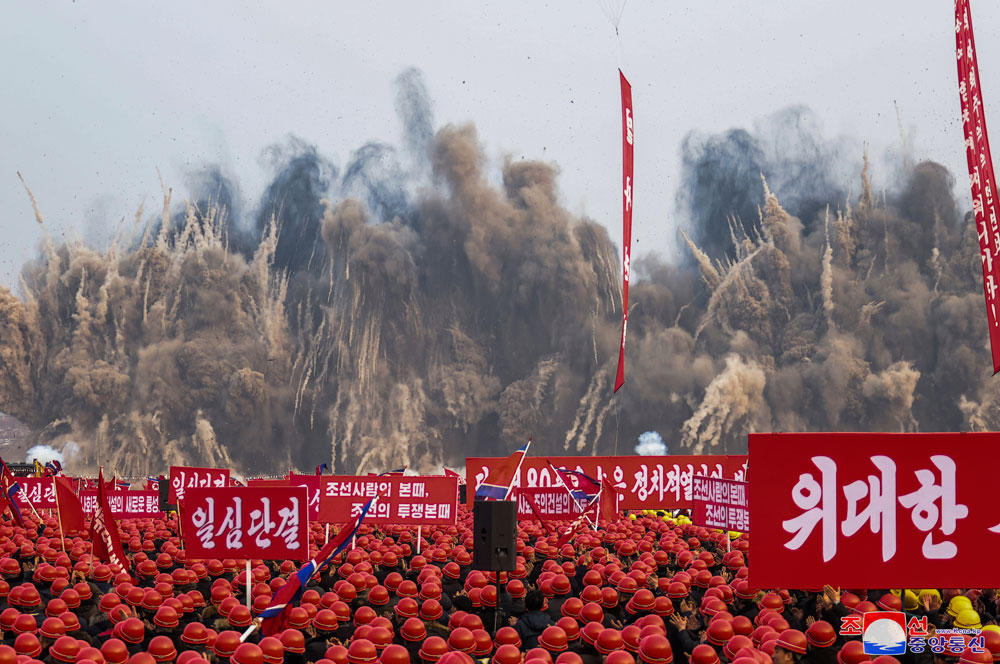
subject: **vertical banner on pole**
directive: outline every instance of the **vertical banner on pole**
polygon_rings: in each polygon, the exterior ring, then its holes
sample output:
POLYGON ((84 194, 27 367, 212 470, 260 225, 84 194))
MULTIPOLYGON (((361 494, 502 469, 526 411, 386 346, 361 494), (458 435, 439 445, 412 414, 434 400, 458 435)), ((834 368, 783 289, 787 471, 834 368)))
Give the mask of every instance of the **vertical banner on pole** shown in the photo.
POLYGON ((956 52, 961 106, 974 215, 980 247, 987 316, 994 375, 1000 370, 1000 321, 998 314, 997 290, 1000 285, 1000 231, 995 193, 996 186, 982 100, 972 24, 968 0, 957 0, 955 4, 956 52))
POLYGON ((625 365, 625 346, 628 316, 632 214, 633 168, 634 142, 631 85, 619 69, 621 89, 622 110, 623 166, 623 245, 622 326, 619 356, 614 391, 618 391, 624 383, 625 365))

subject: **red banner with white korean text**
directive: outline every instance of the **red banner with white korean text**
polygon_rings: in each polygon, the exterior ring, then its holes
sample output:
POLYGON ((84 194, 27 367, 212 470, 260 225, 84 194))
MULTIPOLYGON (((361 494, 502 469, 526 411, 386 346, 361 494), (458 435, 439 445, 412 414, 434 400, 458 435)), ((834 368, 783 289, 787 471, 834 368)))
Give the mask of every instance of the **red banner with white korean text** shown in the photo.
MULTIPOLYGON (((127 518, 161 518, 165 515, 159 508, 159 491, 136 490, 138 491, 119 491, 107 493, 108 504, 114 518, 118 519, 127 518)), ((79 493, 81 505, 85 514, 93 514, 97 509, 98 492, 94 490, 84 490, 79 493)))
POLYGON ((268 560, 293 560, 304 561, 309 558, 309 527, 307 490, 303 487, 192 487, 185 489, 180 505, 185 547, 188 559, 235 558, 258 558, 268 560))
POLYGON ((23 492, 16 495, 15 500, 19 508, 23 510, 27 509, 30 514, 30 508, 25 500, 26 498, 37 510, 48 509, 56 509, 57 505, 53 481, 52 477, 17 477, 17 481, 23 492))
MULTIPOLYGON (((698 475, 744 480, 747 456, 743 455, 668 455, 664 456, 615 456, 526 457, 514 482, 515 487, 546 487, 561 486, 560 482, 547 463, 584 473, 600 482, 605 475, 619 490, 618 510, 691 508, 692 477, 698 475)), ((467 492, 467 504, 471 508, 476 489, 483 483, 494 468, 505 461, 506 457, 471 457, 466 459, 467 486, 474 487, 467 492)))
POLYGON ((955 4, 956 18, 956 51, 962 116, 974 214, 979 238, 989 334, 991 345, 994 374, 1000 371, 1000 324, 997 292, 1000 285, 1000 231, 996 196, 996 186, 985 118, 971 17, 967 0, 957 0, 955 4))
POLYGON ((750 485, 750 502, 753 525, 753 559, 749 579, 752 587, 821 588, 824 584, 854 588, 959 587, 1000 587, 1000 567, 987 563, 988 552, 1000 549, 1000 511, 991 472, 1000 462, 1000 434, 996 433, 785 433, 781 434, 750 434, 749 451, 756 480, 750 485))
POLYGON ((305 486, 308 490, 310 520, 319 520, 319 511, 322 475, 303 475, 290 473, 287 481, 289 486, 305 486))
POLYGON ((739 532, 749 532, 749 514, 748 483, 729 479, 695 476, 692 485, 692 520, 693 524, 707 527, 739 532))
POLYGON ((319 509, 321 522, 345 523, 357 515, 368 500, 375 496, 381 496, 365 517, 365 523, 375 524, 424 525, 455 525, 457 517, 457 478, 438 476, 321 476, 322 486, 319 509))
POLYGON ((177 504, 178 499, 183 499, 186 489, 191 488, 224 487, 228 486, 230 473, 229 469, 196 467, 170 466, 170 479, 168 503, 172 505, 177 504))
POLYGON ((596 522, 598 517, 596 500, 590 505, 571 496, 563 487, 553 487, 525 488, 518 489, 515 493, 515 499, 517 503, 517 520, 536 520, 545 522, 554 521, 572 521, 586 513, 592 521, 596 522))
POLYGON ((623 244, 622 325, 620 349, 614 388, 615 393, 623 385, 625 372, 625 348, 628 314, 632 222, 634 139, 631 86, 620 69, 620 77, 622 108, 623 177, 622 199, 623 203, 623 244))

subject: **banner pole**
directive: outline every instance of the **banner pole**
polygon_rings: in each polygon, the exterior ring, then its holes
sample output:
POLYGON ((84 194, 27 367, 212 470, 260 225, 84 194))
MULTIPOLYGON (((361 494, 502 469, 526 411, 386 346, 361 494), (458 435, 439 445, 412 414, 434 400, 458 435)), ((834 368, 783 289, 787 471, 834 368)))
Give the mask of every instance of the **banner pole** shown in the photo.
MULTIPOLYGON (((55 478, 53 478, 53 491, 56 501, 57 521, 59 525, 60 537, 63 552, 66 553, 65 540, 67 534, 63 531, 61 517, 61 513, 58 495, 58 490, 55 483, 55 478)), ((31 505, 30 501, 28 505, 31 505)), ((42 519, 38 517, 40 521, 42 519)), ((33 504, 32 509, 34 510, 33 504)))
MULTIPOLYGON (((248 609, 252 607, 251 596, 251 561, 248 557, 246 560, 246 601, 248 609)), ((249 636, 249 633, 246 635, 249 636)))
POLYGON ((328 543, 329 542, 330 524, 328 523, 326 524, 325 525, 325 536, 324 545, 328 543))
POLYGON ((421 555, 422 537, 422 525, 418 525, 416 549, 417 555, 421 555))

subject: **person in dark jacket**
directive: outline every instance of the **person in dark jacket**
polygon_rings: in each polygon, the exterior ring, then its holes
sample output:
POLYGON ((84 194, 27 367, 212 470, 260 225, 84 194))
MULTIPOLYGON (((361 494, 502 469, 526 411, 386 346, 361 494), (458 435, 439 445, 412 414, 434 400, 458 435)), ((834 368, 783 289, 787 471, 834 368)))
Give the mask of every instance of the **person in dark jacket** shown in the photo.
POLYGON ((544 602, 544 596, 541 591, 534 590, 526 594, 525 601, 526 612, 517 621, 514 626, 522 641, 522 647, 526 652, 538 646, 538 638, 546 627, 555 624, 550 615, 543 610, 544 602))

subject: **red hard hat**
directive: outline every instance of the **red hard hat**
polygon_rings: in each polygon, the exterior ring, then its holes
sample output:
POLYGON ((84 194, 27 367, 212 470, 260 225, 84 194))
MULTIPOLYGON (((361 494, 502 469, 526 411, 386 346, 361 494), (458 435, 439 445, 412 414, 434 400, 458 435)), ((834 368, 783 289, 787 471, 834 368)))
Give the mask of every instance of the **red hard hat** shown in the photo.
POLYGON ((373 625, 370 630, 367 639, 373 643, 378 651, 380 652, 393 642, 393 632, 385 626, 378 625, 378 626, 373 625))
MULTIPOLYGON (((42 651, 42 647, 36 635, 28 633, 17 635, 14 642, 14 649, 19 655, 23 655, 35 658, 39 656, 42 651)), ((50 647, 50 656, 53 650, 50 647)), ((72 638, 70 637, 61 637, 64 638, 72 638)))
POLYGON ((511 644, 503 644, 498 647, 491 660, 491 664, 521 664, 522 660, 522 656, 519 647, 511 644))
POLYGON ((404 646, 392 644, 388 646, 382 653, 380 657, 380 664, 409 664, 410 660, 410 656, 408 651, 404 646))
POLYGON ((500 628, 497 632, 494 642, 497 647, 504 645, 512 645, 520 649, 522 645, 522 641, 519 634, 513 627, 505 626, 500 628))
POLYGON ((841 647, 837 654, 837 661, 841 664, 859 664, 864 661, 868 660, 868 656, 864 653, 864 647, 862 641, 849 640, 841 647))
POLYGON ((38 632, 42 637, 55 640, 65 635, 66 629, 65 624, 58 618, 51 617, 44 620, 38 632))
POLYGON ((72 664, 76 661, 80 648, 79 642, 76 638, 68 636, 63 636, 56 640, 49 650, 49 654, 54 659, 72 664))
POLYGON ((992 664, 993 660, 993 656, 988 649, 966 647, 959 658, 959 664, 992 664))
POLYGON ((217 657, 225 659, 230 658, 240 644, 240 634, 232 630, 226 630, 219 633, 216 638, 214 644, 214 651, 217 657))
POLYGON ((348 662, 351 664, 370 664, 378 660, 378 652, 375 644, 366 639, 353 639, 348 649, 348 662))
POLYGON ((393 609, 397 616, 404 619, 412 618, 417 616, 419 612, 419 604, 415 599, 409 598, 401 598, 393 609))
POLYGON ((568 649, 568 639, 565 631, 561 627, 553 626, 546 627, 538 639, 538 645, 550 652, 562 652, 568 649))
POLYGON ((305 652, 305 640, 302 632, 297 629, 291 628, 283 631, 279 637, 286 652, 290 652, 294 654, 301 654, 305 652))
POLYGON ((476 643, 475 638, 471 630, 464 627, 459 627, 451 632, 448 639, 448 646, 453 650, 461 652, 470 653, 474 651, 476 643))
POLYGON ((418 643, 423 641, 427 637, 426 628, 424 622, 418 618, 414 617, 406 619, 400 630, 400 635, 404 641, 412 643, 418 643))
POLYGON ((243 604, 233 607, 228 617, 229 624, 237 628, 246 628, 252 623, 252 617, 250 609, 243 604))
POLYGON ((105 641, 101 646, 100 650, 107 664, 126 664, 129 658, 127 645, 119 639, 112 638, 105 641))
POLYGON ((595 646, 599 653, 606 655, 624 648, 624 642, 621 634, 618 630, 607 628, 601 631, 596 640, 595 646))
POLYGON ((896 611, 903 612, 903 604, 901 598, 891 593, 885 593, 877 602, 877 606, 887 611, 896 611))
POLYGON ((730 662, 737 657, 737 653, 744 648, 753 648, 753 642, 749 637, 737 634, 730 638, 723 647, 723 653, 730 662))
POLYGON ((558 620, 556 624, 566 633, 566 637, 568 642, 576 641, 580 635, 580 627, 578 622, 576 619, 566 616, 558 620))
POLYGON ((638 652, 640 660, 646 664, 671 664, 673 660, 672 648, 667 637, 662 635, 650 635, 641 639, 638 652))
POLYGON ((721 619, 711 621, 707 629, 707 639, 710 644, 718 646, 723 646, 734 636, 734 632, 730 623, 728 620, 721 619))
POLYGON ((777 642, 777 646, 789 651, 799 654, 805 654, 807 649, 807 638, 801 631, 794 629, 786 629, 780 633, 777 642))
MULTIPOLYGON (((166 636, 160 635, 152 638, 147 649, 147 650, 156 662, 168 662, 173 660, 176 656, 176 649, 171 639, 166 636)), ((255 664, 260 664, 259 661, 255 664)))
POLYGON ((421 606, 419 614, 421 619, 430 622, 440 619, 443 615, 443 609, 440 603, 437 600, 429 599, 424 601, 421 606))
POLYGON ((140 652, 131 656, 129 660, 128 664, 156 664, 156 660, 149 653, 145 652, 140 652))
POLYGON ((259 645, 251 643, 242 643, 236 650, 230 659, 231 664, 262 664, 263 660, 263 652, 259 645))
POLYGON ((476 645, 472 654, 476 658, 489 656, 493 650, 493 642, 489 633, 484 629, 473 630, 473 635, 476 641, 476 645))
POLYGON ((837 637, 836 631, 826 620, 817 620, 810 625, 806 631, 806 636, 808 643, 816 647, 828 647, 833 645, 837 637))
POLYGON ((584 605, 580 611, 579 617, 579 621, 584 624, 592 622, 600 623, 603 621, 604 613, 602 608, 597 602, 591 602, 584 605))
POLYGON ((784 603, 779 594, 771 592, 765 595, 758 604, 758 608, 762 610, 765 609, 771 609, 779 613, 781 613, 784 609, 784 603))
POLYGON ((282 664, 284 660, 284 647, 279 639, 273 636, 269 636, 261 639, 258 645, 260 646, 262 661, 266 664, 282 664))
POLYGON ((179 618, 176 610, 168 606, 161 606, 156 612, 153 621, 154 625, 165 628, 170 629, 177 627, 179 623, 179 618))
POLYGON ((325 655, 325 659, 329 661, 333 664, 349 664, 348 659, 348 650, 345 646, 339 645, 334 645, 327 649, 325 655))
POLYGON ((605 659, 605 664, 635 664, 635 661, 633 657, 629 652, 623 651, 617 651, 608 655, 605 659))
POLYGON ((14 622, 12 631, 17 635, 29 633, 34 634, 37 630, 37 624, 33 615, 27 614, 22 614, 17 616, 14 622))
POLYGON ((419 650, 419 655, 421 659, 430 662, 437 662, 443 655, 449 651, 448 644, 440 636, 431 636, 424 641, 419 650))
POLYGON ((181 641, 190 645, 205 645, 208 641, 208 635, 207 630, 203 624, 199 622, 192 622, 185 626, 180 637, 181 641))
POLYGON ((714 649, 709 644, 698 644, 693 650, 690 657, 690 664, 719 664, 720 660, 718 655, 714 649))

